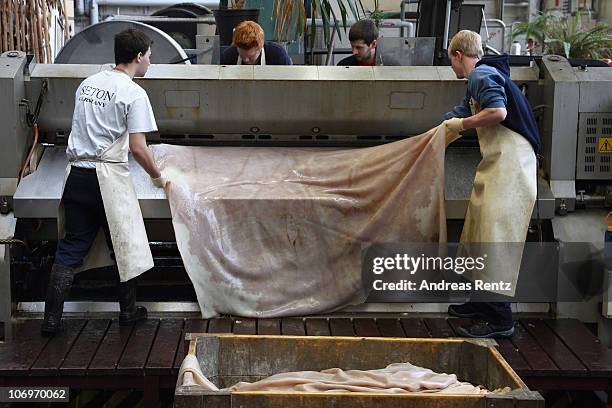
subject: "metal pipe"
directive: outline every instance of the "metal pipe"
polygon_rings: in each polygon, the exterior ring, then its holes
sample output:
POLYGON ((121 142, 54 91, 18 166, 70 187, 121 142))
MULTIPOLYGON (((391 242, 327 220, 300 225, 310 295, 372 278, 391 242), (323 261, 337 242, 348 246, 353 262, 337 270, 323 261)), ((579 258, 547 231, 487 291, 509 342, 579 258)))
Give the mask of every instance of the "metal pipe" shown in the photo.
MULTIPOLYGON (((400 5, 400 21, 402 22, 406 22, 405 15, 405 5, 408 4, 417 4, 420 2, 417 0, 401 0, 400 5)), ((400 37, 404 37, 404 28, 402 25, 400 28, 400 37)), ((411 37, 410 32, 408 36, 409 37, 411 37)))
MULTIPOLYGON (((147 7, 166 6, 171 6, 181 2, 180 1, 174 0, 148 0, 144 1, 140 0, 95 0, 99 5, 120 6, 141 6, 146 5, 147 7)), ((216 0, 195 0, 190 2, 195 4, 202 5, 208 7, 218 7, 220 1, 216 0)))
POLYGON ((482 16, 482 20, 484 21, 485 33, 487 38, 487 42, 490 37, 489 30, 488 32, 488 27, 486 17, 484 12, 484 8, 482 8, 481 10, 482 16))
POLYGON ((492 52, 496 55, 502 55, 502 52, 499 51, 487 44, 485 45, 485 49, 490 51, 492 52))
MULTIPOLYGON (((497 19, 485 19, 485 23, 496 23, 498 24, 502 31, 502 43, 501 52, 504 53, 506 49, 506 33, 507 27, 503 20, 497 19)), ((487 38, 488 42, 489 38, 487 38)))
POLYGON ((192 17, 174 17, 152 16, 144 16, 136 15, 128 15, 117 14, 107 16, 105 20, 119 19, 124 20, 130 20, 139 22, 145 20, 147 24, 151 24, 157 22, 178 23, 176 24, 186 23, 190 23, 195 22, 198 24, 215 25, 216 23, 214 18, 212 15, 208 16, 202 16, 194 18, 192 17))
POLYGON ((449 37, 450 24, 451 4, 451 0, 447 0, 445 19, 445 24, 444 31, 442 48, 443 50, 447 50, 449 37))
POLYGON ((603 206, 606 198, 604 195, 599 195, 595 194, 589 195, 590 194, 585 194, 586 190, 579 190, 576 200, 578 204, 579 203, 586 206, 589 205, 603 206))
MULTIPOLYGON (((405 21, 405 5, 408 0, 402 0, 400 3, 400 21, 405 21)), ((404 29, 402 26, 400 29, 400 37, 404 37, 404 29)))
POLYGON ((75 10, 77 16, 83 16, 85 13, 85 0, 76 0, 75 10))
MULTIPOLYGON (((404 21, 385 21, 383 28, 398 28, 407 27, 408 29, 409 36, 413 36, 415 32, 415 27, 412 22, 404 21)), ((329 25, 337 30, 343 29, 343 24, 339 20, 334 23, 329 25)), ((318 18, 315 21, 315 27, 323 27, 323 20, 318 18)), ((347 28, 354 24, 356 20, 347 20, 346 24, 347 28)), ((308 28, 312 23, 312 19, 308 18, 306 22, 308 28)), ((315 54, 311 54, 311 57, 315 54)), ((346 33, 346 30, 343 31, 346 33)))
MULTIPOLYGON (((384 28, 395 28, 408 27, 409 29, 415 25, 411 22, 405 21, 404 22, 400 21, 385 21, 384 28)), ((342 22, 338 21, 337 23, 330 23, 329 27, 335 27, 342 30, 343 26, 342 22)), ((318 18, 314 20, 316 27, 323 27, 323 20, 318 18)), ((347 19, 347 28, 354 24, 356 21, 347 19)), ((312 22, 312 18, 307 18, 307 26, 310 26, 312 22)))
POLYGON ((90 23, 91 25, 96 24, 99 22, 99 15, 98 4, 97 0, 91 0, 90 9, 90 23))
MULTIPOLYGON (((108 6, 143 6, 142 0, 91 0, 90 11, 90 23, 95 24, 99 22, 99 5, 108 6)), ((175 0, 148 0, 145 2, 147 7, 162 7, 175 5, 178 2, 175 0)), ((219 0, 196 0, 191 2, 208 7, 219 7, 219 0)))
POLYGON ((408 38, 414 37, 416 36, 415 29, 415 24, 411 22, 405 21, 400 28, 400 30, 403 30, 405 26, 407 29, 407 33, 406 37, 410 37, 408 38))

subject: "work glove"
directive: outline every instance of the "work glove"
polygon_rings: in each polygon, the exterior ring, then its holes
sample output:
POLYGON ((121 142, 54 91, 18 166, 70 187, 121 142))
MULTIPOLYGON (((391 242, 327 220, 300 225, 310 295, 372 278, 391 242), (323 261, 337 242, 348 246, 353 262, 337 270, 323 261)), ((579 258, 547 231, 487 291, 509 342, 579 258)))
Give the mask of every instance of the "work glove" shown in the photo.
POLYGON ((168 182, 168 180, 164 177, 163 173, 159 176, 161 177, 153 178, 151 179, 153 184, 157 187, 160 188, 165 188, 165 187, 168 182))
POLYGON ((450 130, 453 132, 458 133, 464 130, 465 130, 463 126, 463 119, 461 118, 456 118, 456 117, 444 121, 445 126, 450 130))

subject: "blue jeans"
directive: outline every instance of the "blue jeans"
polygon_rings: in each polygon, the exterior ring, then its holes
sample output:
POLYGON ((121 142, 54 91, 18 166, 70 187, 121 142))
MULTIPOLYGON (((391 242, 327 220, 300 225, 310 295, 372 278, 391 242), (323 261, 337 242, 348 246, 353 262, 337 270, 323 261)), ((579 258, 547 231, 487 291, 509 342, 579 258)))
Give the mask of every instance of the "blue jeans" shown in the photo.
POLYGON ((62 198, 65 211, 65 237, 59 240, 54 263, 71 268, 77 268, 81 266, 95 239, 100 228, 103 228, 108 245, 112 250, 112 244, 99 185, 95 169, 85 169, 73 166, 66 183, 62 198))
POLYGON ((491 324, 507 327, 514 325, 513 324, 511 306, 511 302, 485 302, 481 303, 476 303, 478 311, 481 313, 483 320, 491 324))

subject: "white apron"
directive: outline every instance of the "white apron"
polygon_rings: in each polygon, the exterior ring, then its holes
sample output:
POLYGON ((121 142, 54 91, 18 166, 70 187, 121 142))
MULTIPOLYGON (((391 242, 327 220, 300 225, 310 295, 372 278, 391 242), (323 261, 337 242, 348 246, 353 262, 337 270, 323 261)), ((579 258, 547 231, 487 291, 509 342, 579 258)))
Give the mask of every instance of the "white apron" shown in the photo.
MULTIPOLYGON (((262 47, 261 56, 261 61, 260 61, 262 66, 266 65, 265 53, 265 49, 263 48, 262 47)), ((238 53, 237 65, 243 65, 242 62, 242 60, 239 54, 238 53)))
MULTIPOLYGON (((537 177, 537 160, 531 144, 525 137, 498 123, 497 125, 477 128, 478 137, 482 159, 477 168, 460 241, 462 243, 510 243, 506 245, 484 245, 480 248, 471 244, 467 246, 471 255, 486 253, 486 267, 481 271, 475 271, 468 277, 472 280, 479 279, 489 282, 497 282, 501 281, 511 283, 511 291, 491 290, 502 295, 514 296, 519 273, 525 239, 536 199, 537 177)), ((477 102, 472 99, 470 103, 473 115, 481 111, 477 102)))
MULTIPOLYGON (((138 276, 154 266, 153 260, 140 208, 129 174, 129 166, 127 161, 129 146, 129 137, 127 133, 107 148, 97 160, 91 160, 96 162, 96 172, 109 228, 120 279, 123 282, 138 276)), ((82 270, 112 265, 102 227, 84 261, 82 270)), ((59 237, 64 237, 64 204, 60 204, 58 223, 59 237)), ((71 169, 71 162, 67 167, 64 186, 71 169)))

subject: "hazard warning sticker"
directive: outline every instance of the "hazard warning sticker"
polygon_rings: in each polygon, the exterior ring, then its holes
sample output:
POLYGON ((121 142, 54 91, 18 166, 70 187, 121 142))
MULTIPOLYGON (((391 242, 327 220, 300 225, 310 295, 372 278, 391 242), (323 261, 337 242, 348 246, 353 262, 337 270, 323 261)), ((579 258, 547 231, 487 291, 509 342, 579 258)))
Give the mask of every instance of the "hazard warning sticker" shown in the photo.
POLYGON ((599 138, 598 145, 598 149, 599 153, 608 153, 612 154, 612 137, 601 137, 603 138, 599 138))

